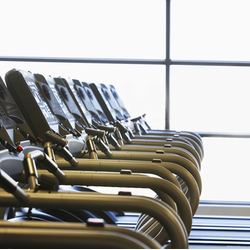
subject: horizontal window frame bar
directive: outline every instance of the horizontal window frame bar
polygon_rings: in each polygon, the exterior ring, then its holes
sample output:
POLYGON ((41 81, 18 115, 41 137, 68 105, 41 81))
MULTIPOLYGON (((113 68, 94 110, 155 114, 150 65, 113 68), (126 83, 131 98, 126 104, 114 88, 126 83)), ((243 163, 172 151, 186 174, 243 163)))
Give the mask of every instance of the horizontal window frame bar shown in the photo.
MULTIPOLYGON (((0 56, 0 61, 8 61, 31 62, 45 62, 56 63, 54 62, 61 63, 84 63, 103 64, 129 64, 134 65, 132 64, 153 65, 163 65, 167 66, 174 65, 178 65, 209 66, 241 66, 250 67, 250 62, 224 61, 193 61, 177 60, 155 59, 126 59, 104 58, 84 58, 62 57, 24 57, 0 56)), ((235 138, 250 138, 250 133, 231 133, 209 132, 196 132, 202 137, 212 137, 235 138)))
POLYGON ((109 64, 144 64, 167 65, 165 66, 172 65, 183 65, 204 66, 227 66, 246 67, 250 67, 250 61, 225 61, 193 60, 177 60, 155 59, 137 59, 115 58, 86 58, 64 57, 34 57, 12 56, 0 56, 0 61, 12 61, 35 62, 48 62, 71 63, 92 63, 96 64, 100 63, 109 64))
POLYGON ((198 209, 197 210, 195 217, 210 218, 217 218, 229 220, 234 219, 243 220, 248 219, 250 218, 250 214, 249 210, 250 206, 250 202, 240 201, 230 201, 200 200, 198 209))
POLYGON ((30 62, 47 62, 56 63, 54 62, 63 63, 92 63, 97 64, 101 63, 108 64, 148 64, 165 65, 167 60, 163 59, 135 59, 105 58, 85 58, 65 57, 8 57, 0 56, 0 61, 9 61, 30 62))
POLYGON ((203 205, 216 206, 237 206, 237 208, 240 204, 240 206, 249 207, 250 209, 250 202, 248 201, 229 201, 213 200, 200 200, 199 204, 203 205))
POLYGON ((216 138, 214 137, 225 138, 250 138, 250 133, 233 133, 217 132, 195 132, 198 134, 202 137, 211 137, 216 138))
POLYGON ((216 61, 198 60, 171 60, 170 63, 170 65, 185 65, 190 66, 188 65, 195 66, 226 66, 243 67, 250 67, 250 61, 216 61))

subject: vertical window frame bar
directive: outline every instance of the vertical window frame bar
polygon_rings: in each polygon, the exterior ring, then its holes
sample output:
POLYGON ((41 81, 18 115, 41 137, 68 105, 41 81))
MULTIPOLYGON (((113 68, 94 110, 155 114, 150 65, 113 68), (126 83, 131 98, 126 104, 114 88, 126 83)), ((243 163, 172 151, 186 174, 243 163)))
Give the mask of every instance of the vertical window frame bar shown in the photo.
POLYGON ((166 17, 165 15, 166 21, 166 42, 165 46, 166 50, 165 67, 165 73, 166 77, 165 82, 165 129, 170 129, 170 67, 171 63, 170 56, 170 10, 171 0, 166 0, 166 17))

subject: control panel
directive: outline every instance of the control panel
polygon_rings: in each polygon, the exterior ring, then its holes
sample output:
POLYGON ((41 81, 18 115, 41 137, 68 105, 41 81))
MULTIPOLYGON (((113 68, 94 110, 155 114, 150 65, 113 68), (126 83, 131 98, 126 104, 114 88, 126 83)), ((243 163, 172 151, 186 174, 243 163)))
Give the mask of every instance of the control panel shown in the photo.
POLYGON ((97 112, 103 124, 108 124, 109 122, 109 121, 104 112, 98 101, 95 96, 92 90, 89 85, 85 82, 80 82, 83 87, 84 88, 87 95, 89 99, 92 103, 92 104, 97 112))
MULTIPOLYGON (((38 80, 40 84, 42 83, 47 85, 48 88, 51 93, 49 95, 50 99, 52 99, 51 97, 53 94, 53 103, 52 100, 47 100, 52 109, 53 111, 54 109, 54 114, 57 114, 57 117, 61 119, 63 125, 72 131, 70 132, 74 134, 74 130, 78 130, 82 132, 85 126, 82 122, 82 119, 73 115, 69 110, 60 93, 59 92, 59 88, 60 90, 61 86, 57 87, 57 84, 54 78, 50 76, 46 76, 39 74, 34 74, 36 79, 38 80)), ((68 99, 67 97, 68 101, 69 103, 69 97, 68 99)), ((73 102, 73 100, 70 101, 73 102)))
POLYGON ((78 96, 82 101, 86 108, 90 114, 92 119, 92 123, 96 124, 101 125, 103 124, 101 119, 100 119, 99 115, 97 111, 93 105, 86 92, 80 81, 76 79, 73 79, 74 87, 78 96))
POLYGON ((85 120, 85 124, 87 127, 91 127, 92 125, 91 115, 88 110, 87 110, 80 97, 79 94, 74 87, 74 83, 72 79, 70 78, 55 78, 58 88, 62 89, 61 90, 62 95, 64 99, 67 103, 70 111, 72 114, 76 114, 75 110, 76 111, 77 109, 77 115, 85 120))
POLYGON ((125 118, 129 118, 131 117, 126 108, 123 102, 117 92, 114 86, 112 85, 107 86, 109 87, 110 91, 112 94, 112 96, 116 101, 119 106, 122 110, 123 114, 125 118))
POLYGON ((125 119, 124 118, 122 114, 120 113, 119 108, 115 101, 114 99, 113 101, 112 95, 109 91, 107 87, 103 84, 91 83, 90 86, 92 90, 103 109, 108 119, 112 122, 116 122, 117 120, 121 121, 125 119))
MULTIPOLYGON (((58 118, 54 115, 46 101, 39 87, 37 86, 35 77, 31 72, 20 70, 14 69, 8 72, 7 71, 5 78, 8 89, 20 110, 25 120, 29 126, 36 138, 39 137, 43 140, 46 141, 45 135, 46 131, 53 129, 55 132, 59 133, 59 128, 60 122, 58 118)), ((44 88, 45 92, 47 90, 44 88)))

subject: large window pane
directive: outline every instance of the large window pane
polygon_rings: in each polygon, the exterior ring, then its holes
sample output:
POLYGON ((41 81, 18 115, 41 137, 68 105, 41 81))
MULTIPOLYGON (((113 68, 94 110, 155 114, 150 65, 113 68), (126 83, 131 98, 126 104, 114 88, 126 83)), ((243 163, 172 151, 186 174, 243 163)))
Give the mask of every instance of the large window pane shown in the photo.
POLYGON ((78 79, 82 81, 91 82, 100 82, 106 84, 113 84, 116 88, 131 116, 134 117, 145 113, 147 114, 146 118, 149 124, 154 128, 164 128, 165 118, 165 67, 157 65, 139 65, 105 64, 92 64, 70 63, 51 63, 17 62, 0 62, 0 75, 3 79, 6 72, 13 68, 28 70, 34 73, 38 73, 56 76, 69 77, 78 79))
POLYGON ((170 122, 171 128, 183 130, 184 129, 196 131, 250 133, 250 116, 248 116, 250 104, 249 92, 250 88, 250 69, 242 67, 221 67, 189 66, 172 66, 170 76, 171 80, 170 99, 170 122))
POLYGON ((1 39, 0 56, 38 56, 61 57, 85 57, 108 58, 164 58, 165 54, 165 1, 163 0, 97 0, 73 0, 69 1, 49 0, 38 1, 28 0, 11 0, 7 1, 0 1, 1 16, 0 14, 1 32, 2 37, 1 39))
POLYGON ((202 163, 201 172, 203 187, 201 196, 201 200, 232 201, 245 201, 249 202, 250 198, 250 184, 249 180, 250 170, 249 166, 250 162, 249 150, 250 146, 250 139, 228 138, 203 138, 205 153, 202 163))
POLYGON ((227 0, 171 0, 171 59, 201 60, 250 60, 250 52, 249 47, 250 41, 250 37, 247 31, 250 23, 250 17, 249 13, 250 1, 246 0, 239 0, 235 1, 227 0))

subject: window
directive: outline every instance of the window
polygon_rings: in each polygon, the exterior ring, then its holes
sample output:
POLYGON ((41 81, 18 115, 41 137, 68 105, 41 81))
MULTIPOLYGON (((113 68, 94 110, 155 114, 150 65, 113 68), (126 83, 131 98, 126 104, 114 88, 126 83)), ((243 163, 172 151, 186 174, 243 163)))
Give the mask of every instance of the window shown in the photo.
POLYGON ((250 6, 250 2, 246 0, 238 0, 237 2, 230 0, 191 0, 187 1, 183 0, 171 0, 171 59, 184 60, 218 60, 249 61, 250 56, 249 47, 250 38, 247 31, 249 26, 250 18, 248 11, 250 6))
MULTIPOLYGON (((35 2, 31 0, 17 1, 2 1, 0 5, 4 11, 0 17, 0 22, 4 23, 2 33, 6 37, 1 41, 0 52, 1 57, 49 58, 80 59, 80 58, 131 59, 148 60, 165 58, 165 0, 156 1, 152 0, 76 0, 70 1, 48 0, 35 2)), ((165 67, 161 65, 119 64, 54 63, 32 62, 10 62, 2 61, 0 69, 0 73, 3 78, 5 73, 12 68, 19 68, 54 76, 63 75, 89 82, 96 81, 115 85, 119 92, 125 93, 122 97, 132 117, 146 113, 149 123, 156 128, 163 128, 165 119, 165 92, 158 89, 164 90, 165 74, 165 67), (134 104, 141 103, 140 107, 134 104)))
POLYGON ((220 201, 243 202, 250 202, 250 196, 249 191, 250 185, 249 181, 250 169, 249 167, 250 163, 249 151, 250 145, 250 138, 219 138, 212 137, 208 138, 203 138, 203 140, 205 151, 204 158, 202 162, 201 174, 202 178, 203 188, 200 200, 220 201))
POLYGON ((249 160, 247 156, 250 142, 249 135, 250 118, 247 116, 249 104, 248 92, 250 84, 249 54, 248 50, 249 38, 246 31, 250 21, 247 11, 249 7, 249 1, 241 0, 236 2, 223 0, 215 1, 202 1, 192 0, 188 1, 178 0, 171 0, 171 20, 170 53, 171 60, 170 73, 170 121, 171 127, 184 130, 191 130, 210 133, 211 137, 203 138, 205 150, 205 155, 202 165, 203 190, 201 199, 210 200, 233 201, 249 201, 250 197, 248 193, 249 186, 245 176, 249 176, 249 160), (241 133, 245 134, 244 138, 239 138, 241 133), (216 137, 220 133, 220 138, 216 137))
POLYGON ((248 133, 250 126, 250 120, 247 114, 250 101, 248 93, 250 84, 250 76, 249 68, 244 67, 208 66, 176 66, 171 66, 171 73, 170 78, 171 86, 170 90, 171 106, 171 125, 175 128, 181 130, 199 131, 229 133, 248 133))
POLYGON ((101 82, 115 85, 132 117, 146 112, 149 124, 154 128, 164 128, 164 123, 172 129, 196 131, 212 135, 228 133, 235 133, 233 138, 219 138, 215 137, 204 138, 205 156, 202 169, 203 189, 202 199, 233 200, 250 200, 250 196, 244 191, 249 190, 246 177, 250 174, 247 168, 247 150, 249 143, 248 135, 250 126, 248 115, 249 100, 248 95, 250 80, 250 60, 248 26, 250 19, 248 12, 250 2, 246 0, 233 1, 229 0, 94 0, 51 1, 11 0, 0 2, 2 12, 0 17, 2 37, 0 51, 0 74, 3 78, 6 72, 14 67, 55 76, 67 76, 89 82, 101 82), (246 138, 240 138, 237 133, 244 133, 246 138), (234 171, 237 164, 239 171, 236 175, 234 171), (231 184, 234 183, 234 193, 231 184))
POLYGON ((21 1, 15 0, 13 1, 1 1, 0 5, 3 10, 0 19, 2 26, 2 34, 5 34, 5 39, 1 40, 0 54, 8 56, 62 57, 99 58, 132 58, 149 59, 164 58, 165 54, 165 0, 118 0, 77 0, 67 1, 51 0, 39 1, 25 0, 21 1))

